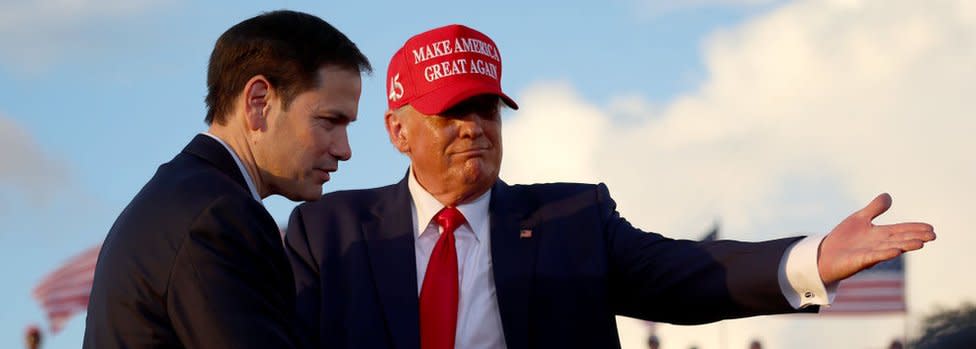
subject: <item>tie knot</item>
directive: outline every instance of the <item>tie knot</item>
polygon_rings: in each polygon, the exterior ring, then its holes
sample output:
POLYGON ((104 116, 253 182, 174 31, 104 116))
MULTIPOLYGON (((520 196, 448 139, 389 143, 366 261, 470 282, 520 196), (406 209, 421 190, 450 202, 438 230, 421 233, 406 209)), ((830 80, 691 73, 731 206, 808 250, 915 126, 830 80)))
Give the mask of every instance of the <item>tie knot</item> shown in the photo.
POLYGON ((464 223, 465 219, 462 213, 454 207, 444 207, 441 211, 436 214, 434 219, 436 223, 442 227, 445 233, 452 232, 458 227, 464 223))

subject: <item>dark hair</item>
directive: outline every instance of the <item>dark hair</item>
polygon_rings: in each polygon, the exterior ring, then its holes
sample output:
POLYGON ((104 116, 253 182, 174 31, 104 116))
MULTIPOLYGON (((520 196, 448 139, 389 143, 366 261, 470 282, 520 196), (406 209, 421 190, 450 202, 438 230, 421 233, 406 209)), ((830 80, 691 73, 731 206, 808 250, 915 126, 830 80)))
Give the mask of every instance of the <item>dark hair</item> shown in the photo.
POLYGON ((208 125, 215 122, 222 124, 233 107, 233 101, 243 90, 248 80, 257 75, 264 75, 283 99, 283 107, 287 108, 294 97, 303 92, 318 86, 318 70, 325 65, 335 65, 359 72, 371 72, 372 68, 368 60, 346 36, 328 23, 313 15, 294 11, 280 10, 261 14, 239 23, 226 31, 218 39, 210 58, 207 81, 208 93, 206 100, 208 110, 205 120, 208 125))

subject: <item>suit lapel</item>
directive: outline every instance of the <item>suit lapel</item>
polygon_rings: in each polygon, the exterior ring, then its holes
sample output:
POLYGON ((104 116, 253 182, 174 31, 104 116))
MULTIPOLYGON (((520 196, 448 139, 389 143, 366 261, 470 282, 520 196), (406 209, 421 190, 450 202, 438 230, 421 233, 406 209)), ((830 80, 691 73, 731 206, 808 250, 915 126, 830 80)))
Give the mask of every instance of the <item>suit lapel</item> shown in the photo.
POLYGON ((382 309, 386 318, 386 325, 396 348, 419 348, 419 314, 413 224, 409 191, 405 177, 401 182, 396 185, 387 200, 382 200, 372 209, 373 219, 363 223, 364 236, 367 242, 369 260, 382 309))
POLYGON ((519 197, 513 188, 500 180, 493 186, 490 207, 491 253, 496 292, 506 343, 509 349, 529 348, 529 335, 528 331, 531 288, 533 282, 536 251, 536 239, 521 233, 523 229, 533 229, 530 223, 522 222, 526 214, 527 198, 519 197))

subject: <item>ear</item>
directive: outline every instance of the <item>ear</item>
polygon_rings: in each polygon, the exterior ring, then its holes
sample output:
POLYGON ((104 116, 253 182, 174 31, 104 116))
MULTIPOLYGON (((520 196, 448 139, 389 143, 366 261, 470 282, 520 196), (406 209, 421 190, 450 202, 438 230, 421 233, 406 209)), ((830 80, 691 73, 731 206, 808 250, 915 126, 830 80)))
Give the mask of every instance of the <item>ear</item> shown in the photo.
POLYGON ((386 130, 387 130, 390 141, 399 152, 406 154, 410 152, 409 144, 407 141, 408 133, 405 127, 402 113, 396 113, 393 109, 388 109, 384 115, 386 130))
POLYGON ((271 108, 271 99, 273 95, 273 88, 268 80, 262 75, 256 75, 247 82, 244 89, 244 114, 247 129, 252 131, 261 130, 265 130, 267 126, 267 117, 271 108))

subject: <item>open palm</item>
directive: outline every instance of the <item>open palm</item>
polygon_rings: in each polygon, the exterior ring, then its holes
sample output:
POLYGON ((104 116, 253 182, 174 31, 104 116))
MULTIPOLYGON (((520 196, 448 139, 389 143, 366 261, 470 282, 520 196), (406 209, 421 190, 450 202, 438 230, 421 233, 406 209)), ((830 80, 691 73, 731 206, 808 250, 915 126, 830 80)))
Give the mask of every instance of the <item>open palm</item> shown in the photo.
POLYGON ((842 280, 876 264, 896 257, 904 252, 921 249, 925 243, 934 240, 936 236, 931 225, 917 222, 882 225, 874 225, 871 221, 891 208, 892 200, 889 194, 885 193, 878 196, 864 208, 852 214, 835 227, 821 244, 818 257, 818 266, 821 278, 827 284, 842 280))

